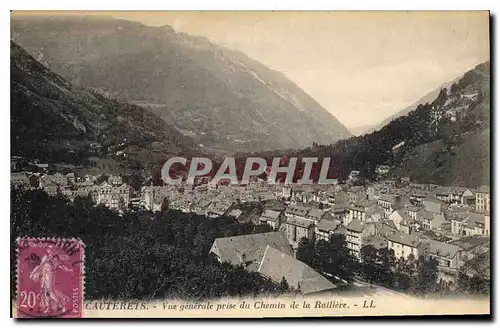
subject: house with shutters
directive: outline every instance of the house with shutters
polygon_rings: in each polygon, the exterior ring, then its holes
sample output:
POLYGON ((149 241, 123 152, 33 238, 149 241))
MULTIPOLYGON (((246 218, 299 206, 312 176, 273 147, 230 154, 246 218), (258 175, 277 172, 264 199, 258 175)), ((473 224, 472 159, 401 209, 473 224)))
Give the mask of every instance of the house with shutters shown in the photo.
POLYGON ((423 211, 423 209, 421 206, 417 206, 409 204, 404 209, 405 212, 414 220, 416 220, 417 214, 419 211, 423 211))
POLYGON ((462 187, 452 187, 450 190, 450 204, 456 204, 454 205, 464 204, 464 198, 466 199, 471 197, 474 195, 471 189, 466 188, 462 187))
POLYGON ((353 186, 348 189, 347 193, 349 197, 349 202, 351 203, 355 203, 367 199, 367 194, 365 188, 362 186, 353 186))
POLYGON ((396 257, 398 259, 402 257, 406 259, 412 254, 414 258, 418 258, 419 253, 418 248, 420 244, 420 238, 415 235, 406 234, 399 232, 387 235, 386 238, 388 241, 388 248, 393 250, 396 257))
POLYGON ((126 209, 129 205, 133 190, 132 187, 124 183, 124 184, 117 186, 111 185, 105 182, 100 185, 96 187, 97 197, 97 204, 102 204, 111 209, 115 209, 120 211, 126 209))
POLYGON ((351 204, 349 210, 349 215, 343 223, 347 226, 351 221, 355 219, 359 220, 364 221, 368 218, 373 216, 381 216, 381 209, 377 209, 378 206, 376 201, 363 200, 356 203, 351 204))
POLYGON ((323 218, 325 219, 322 219, 316 224, 315 229, 315 236, 316 240, 322 239, 326 241, 328 241, 333 234, 338 233, 339 233, 339 227, 341 227, 341 222, 337 220, 333 219, 329 219, 323 218))
POLYGON ((427 192, 420 189, 414 189, 410 191, 409 195, 410 203, 414 205, 422 205, 423 201, 428 195, 428 193, 427 192))
POLYGON ((451 219, 451 231, 453 235, 458 236, 464 237, 468 236, 481 235, 486 236, 490 234, 489 227, 489 216, 481 213, 460 213, 460 215, 456 216, 451 219), (488 229, 485 228, 488 226, 488 229))
POLYGON ((434 191, 433 193, 437 199, 449 204, 451 203, 451 187, 445 186, 438 186, 434 191))
POLYGON ((451 282, 455 282, 458 271, 462 265, 461 255, 462 249, 454 244, 446 243, 425 238, 421 242, 421 248, 422 253, 426 253, 429 257, 437 261, 438 265, 438 279, 441 280, 451 282))
POLYGON ((286 219, 285 224, 283 224, 287 239, 290 245, 291 245, 295 252, 302 238, 306 238, 310 240, 315 240, 315 226, 314 222, 303 218, 298 218, 290 217, 286 219))
POLYGON ((367 237, 371 235, 375 235, 376 227, 374 223, 369 223, 362 221, 358 219, 353 219, 345 228, 345 233, 347 245, 348 248, 355 257, 360 258, 361 254, 360 253, 361 249, 363 246, 363 242, 367 237))
POLYGON ((445 216, 441 213, 435 213, 423 210, 417 213, 416 220, 419 224, 422 229, 427 230, 437 231, 441 230, 443 225, 446 221, 445 216))
POLYGON ((490 210, 490 187, 485 185, 479 187, 476 191, 475 203, 476 211, 481 212, 491 211, 490 210))
POLYGON ((377 201, 379 206, 383 209, 383 217, 385 218, 389 217, 389 216, 394 210, 392 206, 397 196, 392 194, 381 194, 378 199, 377 201))

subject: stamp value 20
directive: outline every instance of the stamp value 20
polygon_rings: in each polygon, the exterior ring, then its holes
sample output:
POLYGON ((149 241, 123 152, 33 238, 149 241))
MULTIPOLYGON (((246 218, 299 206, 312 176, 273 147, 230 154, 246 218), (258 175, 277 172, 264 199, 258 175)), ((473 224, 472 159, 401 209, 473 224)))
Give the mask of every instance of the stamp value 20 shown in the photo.
POLYGON ((80 239, 50 238, 18 238, 17 243, 18 256, 17 261, 17 318, 26 318, 54 317, 61 318, 79 318, 82 314, 84 287, 83 283, 84 275, 84 245, 80 239))

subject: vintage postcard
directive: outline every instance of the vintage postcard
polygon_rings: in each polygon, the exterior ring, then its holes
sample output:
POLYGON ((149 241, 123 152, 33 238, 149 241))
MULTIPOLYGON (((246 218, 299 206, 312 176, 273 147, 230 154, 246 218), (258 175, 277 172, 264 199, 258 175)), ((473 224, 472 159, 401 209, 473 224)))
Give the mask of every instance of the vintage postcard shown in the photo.
POLYGON ((144 11, 12 11, 10 24, 11 268, 12 317, 21 319, 130 318, 281 318, 473 315, 490 318, 491 259, 490 200, 491 117, 490 14, 486 11, 299 12, 243 11, 144 11))

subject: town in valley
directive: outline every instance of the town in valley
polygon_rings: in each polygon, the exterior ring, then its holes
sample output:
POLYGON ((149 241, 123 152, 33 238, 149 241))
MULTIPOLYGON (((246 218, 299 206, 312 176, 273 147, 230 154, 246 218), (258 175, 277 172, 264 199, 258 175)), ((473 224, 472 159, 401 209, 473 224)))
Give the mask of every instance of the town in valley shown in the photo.
POLYGON ((11 296, 25 316, 64 316, 72 296, 58 289, 71 277, 81 304, 79 316, 169 316, 174 310, 188 317, 211 312, 220 317, 249 309, 276 316, 296 308, 295 315, 402 315, 398 300, 408 305, 408 313, 420 314, 420 304, 433 313, 486 313, 491 291, 491 110, 490 15, 489 11, 397 12, 195 12, 75 12, 11 11, 10 30, 10 156, 11 296), (26 249, 22 238, 60 241, 54 248, 26 249), (478 301, 478 308, 434 307, 434 303, 466 300, 478 301), (70 263, 65 253, 76 251, 66 241, 77 241, 80 258, 70 263), (35 311, 17 295, 31 295, 35 311), (43 282, 31 273, 43 268, 43 282))
POLYGON ((471 276, 481 274, 489 279, 490 219, 490 187, 483 185, 473 188, 418 183, 408 177, 386 178, 391 167, 383 165, 377 167, 378 180, 360 184, 359 171, 352 169, 346 181, 329 185, 271 184, 265 178, 253 177, 247 185, 229 185, 222 182, 214 183, 207 177, 197 179, 195 185, 154 185, 151 176, 137 189, 126 183, 122 175, 77 175, 73 173, 49 173, 49 164, 29 162, 22 158, 12 158, 11 184, 14 188, 42 190, 52 197, 61 196, 71 201, 78 197, 88 198, 97 206, 104 206, 119 213, 129 212, 146 214, 169 210, 195 214, 212 220, 222 217, 232 218, 235 222, 269 226, 271 232, 215 239, 209 253, 219 260, 256 272, 279 283, 284 279, 303 294, 317 293, 336 289, 337 284, 296 258, 300 242, 305 238, 312 241, 329 240, 332 235, 343 235, 350 253, 361 262, 363 247, 370 246, 377 250, 384 249, 392 251, 396 259, 416 259, 423 253, 437 261, 438 281, 452 287, 457 282, 459 271, 471 276), (22 165, 32 167, 32 171, 15 170, 22 165))

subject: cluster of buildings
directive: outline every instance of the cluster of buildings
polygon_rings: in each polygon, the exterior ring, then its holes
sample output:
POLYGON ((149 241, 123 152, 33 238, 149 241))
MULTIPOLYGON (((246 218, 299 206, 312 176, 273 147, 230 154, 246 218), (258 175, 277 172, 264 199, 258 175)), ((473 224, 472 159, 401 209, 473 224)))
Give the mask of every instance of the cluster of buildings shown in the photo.
POLYGON ((126 210, 133 199, 134 191, 132 187, 122 181, 122 177, 115 175, 111 175, 106 180, 99 184, 98 177, 87 175, 80 177, 76 177, 74 173, 62 174, 63 173, 48 174, 40 173, 28 174, 24 172, 11 173, 11 185, 20 188, 42 189, 48 194, 52 196, 62 195, 73 201, 76 197, 90 197, 95 204, 101 204, 113 209, 120 211, 126 210))
MULTIPOLYGON (((366 245, 393 250, 397 258, 417 258, 422 254, 437 258, 442 279, 453 280, 460 268, 475 258, 476 250, 470 243, 480 248, 489 243, 490 227, 490 191, 488 186, 469 188, 414 183, 408 178, 393 180, 388 179, 362 186, 349 184, 321 185, 273 185, 259 179, 254 179, 247 185, 216 185, 210 182, 195 186, 153 186, 148 182, 137 191, 124 182, 120 176, 110 176, 106 179, 87 175, 79 178, 73 174, 29 174, 19 172, 11 174, 11 184, 18 187, 40 188, 52 195, 59 194, 72 199, 78 196, 91 198, 95 204, 102 204, 115 210, 138 209, 159 212, 164 206, 178 211, 195 213, 211 218, 230 216, 241 222, 251 221, 255 224, 266 224, 282 234, 290 248, 285 252, 282 248, 271 246, 267 253, 276 255, 276 250, 293 257, 302 238, 328 240, 332 234, 345 234, 348 247, 354 256, 361 258, 361 249, 366 245), (263 210, 257 215, 244 215, 244 204, 257 202, 263 204, 263 210), (464 238, 471 240, 466 251, 461 243, 464 238)), ((262 259, 267 250, 263 245, 258 259, 262 259)), ((353 171, 350 175, 354 181, 360 172, 353 171)))
MULTIPOLYGON (((397 182, 389 180, 379 182, 364 186, 337 185, 324 189, 315 189, 310 186, 278 186, 274 192, 276 199, 286 204, 284 209, 265 208, 260 216, 252 221, 257 224, 268 224, 275 230, 283 233, 294 255, 302 238, 328 240, 332 234, 345 234, 348 247, 354 256, 361 260, 361 248, 370 245, 377 249, 386 248, 393 250, 396 258, 415 259, 422 255, 438 260, 439 278, 444 281, 454 283, 459 269, 466 268, 477 258, 484 258, 483 262, 488 261, 490 239, 490 192, 488 186, 481 186, 476 189, 412 183, 408 178, 397 182)), ((480 273, 489 275, 489 271, 480 273)))
POLYGON ((437 260, 440 280, 451 285, 456 281, 459 268, 470 275, 479 273, 489 277, 490 225, 489 203, 490 191, 486 185, 476 189, 418 184, 403 178, 404 183, 387 180, 364 186, 334 186, 324 189, 315 189, 310 186, 278 186, 273 192, 277 200, 285 204, 284 208, 265 207, 261 215, 252 221, 257 224, 267 224, 274 229, 275 233, 249 235, 216 239, 210 252, 220 261, 243 266, 249 270, 258 272, 278 283, 283 277, 294 287, 305 294, 331 290, 336 287, 312 269, 294 258, 301 238, 329 240, 332 234, 345 234, 348 249, 361 261, 361 248, 370 245, 377 249, 386 248, 394 251, 396 258, 416 259, 421 255, 437 260), (312 281, 306 281, 298 272, 308 272, 312 281))

